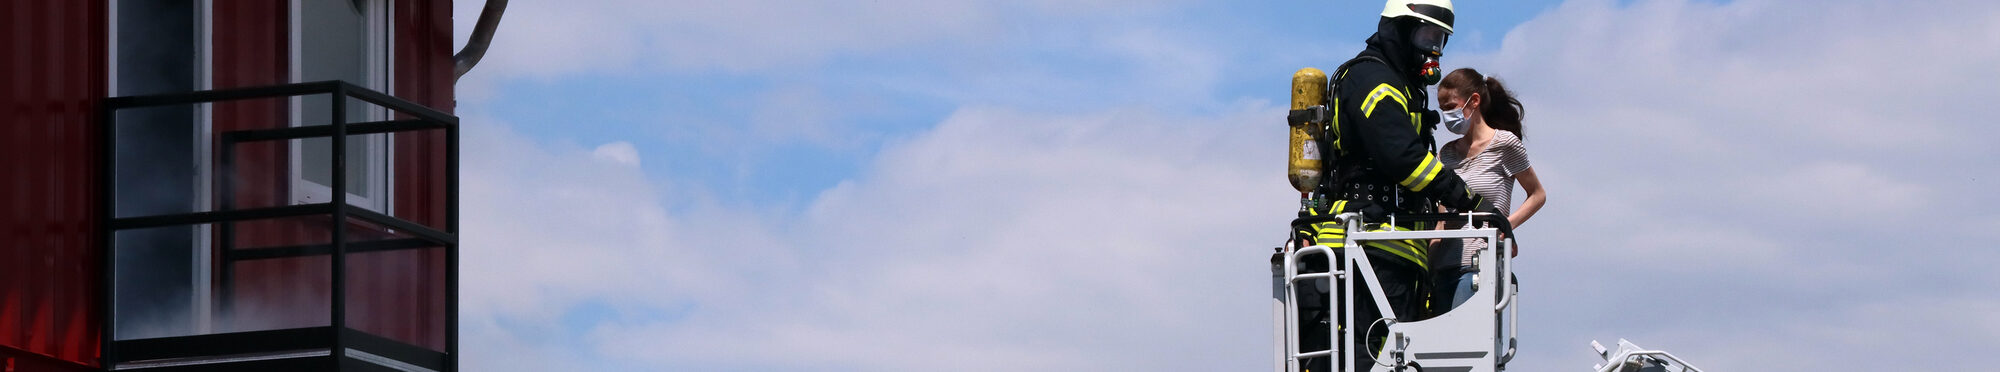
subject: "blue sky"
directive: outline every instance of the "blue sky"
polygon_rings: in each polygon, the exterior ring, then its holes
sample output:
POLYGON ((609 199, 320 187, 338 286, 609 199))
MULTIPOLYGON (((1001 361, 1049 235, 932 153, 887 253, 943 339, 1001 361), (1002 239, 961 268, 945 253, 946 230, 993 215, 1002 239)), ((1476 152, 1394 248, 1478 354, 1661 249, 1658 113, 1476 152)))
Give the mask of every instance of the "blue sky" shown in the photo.
MULTIPOLYGON (((464 354, 473 370, 1057 370, 1245 370, 1271 366, 1266 253, 1296 204, 1283 178, 1281 122, 1290 74, 1301 67, 1330 68, 1358 51, 1382 6, 1376 1, 1231 2, 1186 0, 579 2, 515 0, 485 62, 459 82, 459 112, 466 124, 464 354)), ((1992 178, 1997 151, 1978 142, 2000 59, 2000 6, 1976 1, 1941 0, 1922 7, 1887 1, 1783 1, 1571 0, 1463 3, 1445 66, 1473 66, 1507 80, 1526 105, 1529 156, 1551 192, 1549 206, 1522 229, 1523 351, 1515 370, 1582 369, 1594 362, 1587 342, 1622 338, 1669 350, 1713 370, 1888 369, 1915 363, 1973 368, 1978 345, 2000 344, 2000 276, 1980 265, 2000 257, 1979 233, 2000 229, 1992 178), (1924 9, 1959 10, 1940 20, 1924 9)), ((459 33, 469 30, 479 3, 456 3, 459 33)))

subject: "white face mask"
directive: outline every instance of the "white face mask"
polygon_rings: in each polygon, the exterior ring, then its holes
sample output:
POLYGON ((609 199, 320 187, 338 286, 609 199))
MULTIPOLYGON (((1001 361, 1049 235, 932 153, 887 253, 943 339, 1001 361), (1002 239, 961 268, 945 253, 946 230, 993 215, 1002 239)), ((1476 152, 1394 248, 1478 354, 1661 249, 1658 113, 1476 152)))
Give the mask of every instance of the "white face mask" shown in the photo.
POLYGON ((1469 123, 1463 112, 1464 109, 1462 105, 1460 108, 1442 112, 1442 123, 1447 130, 1454 134, 1462 135, 1466 133, 1469 123))

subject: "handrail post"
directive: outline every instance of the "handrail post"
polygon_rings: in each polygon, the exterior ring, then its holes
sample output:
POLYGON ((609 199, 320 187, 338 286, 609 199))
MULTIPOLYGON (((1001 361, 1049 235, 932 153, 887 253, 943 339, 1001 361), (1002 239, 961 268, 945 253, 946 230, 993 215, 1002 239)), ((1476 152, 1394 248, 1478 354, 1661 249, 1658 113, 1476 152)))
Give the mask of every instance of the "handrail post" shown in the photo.
MULTIPOLYGON (((1364 222, 1359 213, 1342 213, 1336 217, 1341 223, 1343 230, 1343 248, 1345 256, 1339 261, 1343 271, 1350 274, 1345 276, 1340 282, 1342 306, 1345 307, 1354 305, 1355 281, 1354 273, 1358 270, 1356 256, 1364 252, 1359 248, 1360 241, 1355 238, 1364 222)), ((1339 324, 1345 325, 1332 340, 1335 345, 1350 344, 1355 338, 1354 331, 1355 311, 1343 308, 1340 312, 1345 320, 1339 324)), ((1342 366, 1341 371, 1357 371, 1353 356, 1336 353, 1337 362, 1342 366)), ((1367 352, 1365 350, 1346 350, 1347 354, 1367 352)))
POLYGON ((116 213, 116 107, 100 101, 97 110, 101 148, 98 153, 101 168, 97 172, 99 187, 98 191, 100 220, 97 225, 102 273, 100 277, 104 290, 99 297, 103 307, 98 314, 100 327, 100 350, 99 367, 105 370, 114 370, 118 356, 115 346, 117 305, 116 300, 116 265, 115 254, 117 230, 111 228, 107 222, 118 217, 116 213))
POLYGON ((1289 242, 1282 252, 1282 289, 1286 298, 1282 322, 1286 325, 1282 331, 1285 337, 1282 345, 1284 358, 1285 372, 1296 372, 1299 368, 1297 355, 1300 348, 1297 329, 1303 326, 1298 323, 1298 310, 1299 302, 1297 298, 1295 259, 1294 255, 1296 251, 1289 242))
POLYGON ((345 156, 347 144, 346 123, 347 83, 338 81, 334 86, 331 96, 331 123, 333 130, 331 141, 331 202, 333 206, 332 215, 331 299, 330 320, 332 344, 331 354, 335 369, 345 363, 346 355, 345 335, 347 327, 346 316, 346 263, 347 185, 347 160, 345 156))

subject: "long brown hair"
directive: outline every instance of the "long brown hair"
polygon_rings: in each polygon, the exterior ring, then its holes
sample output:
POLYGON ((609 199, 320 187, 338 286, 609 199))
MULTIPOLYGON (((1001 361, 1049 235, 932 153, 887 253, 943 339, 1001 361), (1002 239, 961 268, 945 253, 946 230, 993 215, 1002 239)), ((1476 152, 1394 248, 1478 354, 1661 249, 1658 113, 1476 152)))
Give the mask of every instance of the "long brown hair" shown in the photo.
POLYGON ((1479 93, 1482 97, 1482 103, 1479 112, 1489 127, 1512 132, 1519 138, 1526 139, 1521 129, 1524 115, 1524 108, 1512 91, 1507 89, 1498 78, 1484 75, 1471 68, 1461 68, 1453 71, 1440 81, 1439 89, 1449 89, 1461 96, 1469 97, 1473 93, 1479 93))

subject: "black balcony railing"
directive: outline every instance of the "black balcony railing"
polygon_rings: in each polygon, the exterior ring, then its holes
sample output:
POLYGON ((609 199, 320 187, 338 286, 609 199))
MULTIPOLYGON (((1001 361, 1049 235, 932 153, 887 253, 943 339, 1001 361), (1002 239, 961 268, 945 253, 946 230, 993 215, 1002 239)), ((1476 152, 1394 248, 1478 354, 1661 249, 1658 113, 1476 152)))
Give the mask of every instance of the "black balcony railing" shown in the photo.
POLYGON ((102 368, 109 370, 180 371, 282 370, 291 371, 404 370, 457 371, 459 130, 456 116, 337 80, 248 88, 107 98, 101 104, 102 144, 100 183, 104 268, 102 368), (116 320, 121 307, 116 301, 118 231, 141 229, 212 226, 219 262, 217 280, 225 288, 213 299, 227 309, 236 261, 316 256, 330 256, 330 318, 327 326, 246 331, 120 340, 116 320), (213 210, 178 214, 117 217, 117 111, 128 109, 306 96, 327 95, 331 100, 330 124, 221 132, 213 152, 213 210), (445 251, 444 351, 417 346, 352 329, 347 315, 349 254, 440 247, 445 251), (445 134, 444 210, 442 230, 349 204, 347 175, 349 135, 442 130, 445 134), (331 145, 331 200, 323 203, 236 208, 236 146, 242 143, 307 139, 327 138, 331 145), (326 228, 331 231, 329 243, 232 250, 237 235, 231 231, 239 223, 257 220, 326 216, 326 228), (350 98, 388 109, 404 119, 348 123, 346 107, 350 98), (353 223, 373 224, 400 237, 355 241, 348 230, 353 223))

